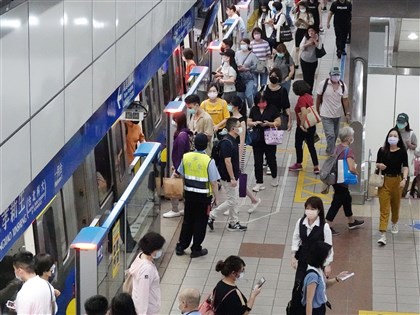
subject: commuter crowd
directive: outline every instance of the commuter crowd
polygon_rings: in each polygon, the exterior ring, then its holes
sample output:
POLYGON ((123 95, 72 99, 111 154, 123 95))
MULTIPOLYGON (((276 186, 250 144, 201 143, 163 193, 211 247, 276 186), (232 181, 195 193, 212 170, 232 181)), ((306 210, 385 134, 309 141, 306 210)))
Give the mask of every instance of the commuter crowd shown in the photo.
MULTIPOLYGON (((265 189, 264 172, 271 177, 270 186, 278 187, 279 179, 276 152, 284 134, 294 129, 296 160, 287 170, 291 172, 302 171, 304 142, 308 148, 313 166, 313 171, 325 184, 324 194, 332 186, 334 190, 333 199, 329 209, 325 209, 322 200, 317 196, 308 197, 293 231, 291 267, 296 270, 294 285, 290 288, 291 300, 287 306, 287 314, 325 314, 328 306, 327 289, 352 276, 347 270, 332 276, 331 266, 334 260, 333 237, 341 234, 332 224, 342 206, 349 231, 362 227, 365 221, 354 217, 349 186, 358 174, 357 162, 351 146, 354 140, 354 130, 348 126, 340 128, 340 121, 351 119, 347 85, 342 81, 340 67, 333 66, 327 78, 322 78, 316 86, 315 77, 319 60, 325 53, 322 37, 324 24, 329 30, 332 18, 336 41, 336 57, 340 58, 347 54, 346 46, 350 39, 352 3, 348 0, 337 0, 329 4, 328 15, 323 17, 323 12, 327 11, 327 1, 309 0, 298 1, 288 0, 267 2, 260 0, 245 24, 235 4, 226 8, 226 18, 238 20, 237 27, 231 38, 224 38, 220 48, 220 65, 212 75, 205 100, 195 93, 185 97, 186 112, 175 113, 171 117, 176 128, 173 141, 171 178, 181 178, 184 192, 181 198, 171 198, 171 210, 163 214, 164 218, 184 217, 175 252, 180 257, 190 248, 189 256, 193 259, 207 255, 209 251, 202 246, 207 230, 214 232, 216 219, 223 215, 227 216, 226 229, 231 232, 244 232, 248 227, 239 221, 239 197, 250 198, 249 214, 257 211, 261 201, 257 194, 265 189), (315 145, 319 138, 316 125, 318 121, 322 124, 327 144, 324 154, 337 165, 343 165, 345 171, 341 180, 338 168, 333 183, 322 179, 332 174, 320 165, 315 145), (251 187, 245 172, 245 155, 248 145, 253 149, 255 184, 251 187), (296 104, 290 104, 289 96, 290 90, 298 97, 296 104), (294 40, 294 50, 290 53, 284 43, 294 40), (303 80, 294 80, 300 68, 303 80), (184 201, 184 209, 180 209, 180 199, 184 201), (221 191, 226 197, 222 202, 221 191)), ((398 233, 400 200, 408 194, 414 195, 420 170, 409 164, 420 154, 417 150, 417 139, 410 127, 408 114, 399 113, 395 126, 386 134, 384 145, 378 149, 376 161, 377 175, 382 176, 382 183, 377 185, 380 206, 379 245, 386 246, 388 223, 391 215, 391 233, 398 233), (410 189, 410 176, 413 180, 410 189)), ((162 256, 165 239, 159 233, 149 232, 138 243, 138 252, 128 271, 130 281, 124 284, 124 290, 109 301, 104 296, 96 295, 85 301, 84 306, 87 315, 159 315, 161 302, 160 277, 154 261, 162 256)), ((3 260, 2 272, 8 268, 11 276, 6 287, 0 290, 2 314, 55 314, 57 310, 56 298, 61 294, 50 285, 55 276, 55 260, 48 254, 33 255, 28 252, 20 252, 3 260)), ((256 284, 247 298, 236 284, 244 275, 246 263, 240 256, 232 255, 223 260, 218 261, 214 269, 223 276, 209 296, 203 301, 199 289, 186 288, 179 291, 178 308, 182 314, 203 314, 210 309, 217 315, 250 314, 264 283, 265 279, 256 284)), ((193 49, 186 48, 183 52, 183 59, 186 64, 185 80, 189 81, 190 71, 195 65, 193 49)), ((126 126, 134 131, 127 134, 131 144, 143 140, 136 124, 126 126)), ((135 147, 130 146, 131 162, 135 147)))

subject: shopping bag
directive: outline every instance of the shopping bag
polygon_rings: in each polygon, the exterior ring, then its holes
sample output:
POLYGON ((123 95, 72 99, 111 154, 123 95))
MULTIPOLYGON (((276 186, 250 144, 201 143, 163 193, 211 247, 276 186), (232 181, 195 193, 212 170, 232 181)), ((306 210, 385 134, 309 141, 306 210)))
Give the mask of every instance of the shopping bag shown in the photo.
POLYGON ((288 26, 286 22, 280 27, 280 41, 281 43, 288 42, 293 40, 293 35, 289 25, 288 26))
POLYGON ((166 198, 175 199, 182 199, 183 197, 183 193, 184 189, 183 184, 183 179, 181 178, 169 177, 171 178, 163 178, 163 183, 164 195, 166 198))
POLYGON ((284 132, 283 130, 279 130, 275 128, 272 128, 264 130, 265 143, 268 145, 275 145, 282 144, 284 132))
POLYGON ((246 197, 247 181, 247 174, 243 173, 242 172, 239 176, 239 197, 243 198, 246 197))
MULTIPOLYGON (((307 129, 314 126, 320 122, 321 120, 321 119, 315 107, 313 106, 311 106, 306 108, 307 112, 306 118, 303 122, 304 127, 307 129)), ((300 118, 302 118, 301 112, 300 114, 299 112, 300 118)))
POLYGON ((340 183, 348 185, 353 185, 358 183, 358 180, 357 175, 350 172, 348 165, 347 159, 347 155, 349 148, 346 148, 344 152, 344 158, 337 161, 337 183, 340 183))
POLYGON ((374 187, 378 187, 378 188, 383 186, 384 182, 384 177, 381 172, 381 170, 380 169, 378 174, 374 173, 370 175, 369 184, 369 185, 374 187))

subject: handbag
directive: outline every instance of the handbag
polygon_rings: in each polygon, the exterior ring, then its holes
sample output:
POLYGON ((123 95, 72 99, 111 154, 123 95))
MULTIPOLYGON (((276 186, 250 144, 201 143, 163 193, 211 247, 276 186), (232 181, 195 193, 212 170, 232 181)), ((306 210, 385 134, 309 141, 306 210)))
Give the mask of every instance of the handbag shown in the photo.
POLYGON ((383 186, 384 182, 384 177, 382 174, 380 168, 378 174, 374 173, 370 175, 369 184, 369 185, 374 187, 378 187, 378 188, 383 186))
POLYGON ((321 48, 316 47, 315 50, 316 59, 317 58, 321 58, 326 55, 326 52, 323 43, 321 48))
POLYGON ((256 67, 255 72, 258 73, 265 73, 266 71, 266 60, 258 60, 256 64, 256 67))
POLYGON ((183 193, 184 189, 183 180, 182 178, 171 177, 169 178, 163 178, 163 183, 164 195, 166 198, 173 199, 179 199, 183 198, 183 193))
POLYGON ((350 148, 346 148, 344 152, 344 156, 343 159, 338 160, 337 163, 337 183, 340 183, 348 185, 353 185, 358 183, 358 179, 356 174, 350 172, 348 165, 347 158, 347 154, 350 148))
POLYGON ((280 41, 281 43, 288 42, 293 40, 293 35, 289 25, 288 25, 286 21, 280 28, 280 41))
MULTIPOLYGON (((313 106, 312 106, 305 108, 307 109, 307 113, 306 118, 303 122, 303 126, 307 129, 314 126, 321 121, 321 119, 315 107, 313 106)), ((301 119, 302 119, 301 116, 302 116, 300 112, 299 114, 301 119)))
POLYGON ((206 299, 199 305, 198 310, 201 315, 214 315, 218 308, 218 306, 220 306, 228 295, 234 291, 238 290, 236 288, 227 292, 225 296, 222 299, 220 303, 216 308, 214 305, 214 290, 212 294, 209 294, 208 298, 206 299))
POLYGON ((281 113, 280 116, 281 122, 281 126, 280 124, 279 130, 286 130, 288 129, 288 125, 289 117, 287 114, 281 113))
POLYGON ((271 128, 264 130, 264 134, 265 142, 267 145, 275 145, 282 144, 283 140, 284 131, 283 130, 279 130, 275 128, 271 128))
POLYGON ((246 197, 247 183, 247 174, 245 173, 241 173, 239 176, 239 197, 243 198, 246 197))

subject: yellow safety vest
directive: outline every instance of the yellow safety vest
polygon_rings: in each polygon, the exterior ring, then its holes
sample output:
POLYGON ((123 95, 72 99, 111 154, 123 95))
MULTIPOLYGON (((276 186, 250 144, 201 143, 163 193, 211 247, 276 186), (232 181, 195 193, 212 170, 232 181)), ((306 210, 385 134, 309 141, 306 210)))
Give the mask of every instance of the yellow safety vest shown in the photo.
POLYGON ((212 191, 209 179, 208 169, 211 159, 207 154, 196 152, 190 152, 183 155, 183 159, 182 159, 184 171, 184 190, 186 191, 204 194, 208 196, 211 195, 212 191))

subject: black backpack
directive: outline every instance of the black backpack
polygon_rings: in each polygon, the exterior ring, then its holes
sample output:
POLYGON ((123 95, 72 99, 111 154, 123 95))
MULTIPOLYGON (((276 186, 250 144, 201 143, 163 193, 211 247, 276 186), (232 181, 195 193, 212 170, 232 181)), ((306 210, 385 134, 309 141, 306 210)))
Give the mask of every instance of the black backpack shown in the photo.
POLYGON ((222 141, 227 141, 232 142, 228 139, 224 138, 221 140, 216 140, 213 145, 213 147, 211 153, 211 159, 213 159, 214 160, 217 167, 219 167, 219 166, 221 162, 221 145, 222 141))
MULTIPOLYGON (((289 315, 306 315, 306 306, 303 306, 301 302, 302 301, 303 293, 303 285, 304 281, 303 280, 295 283, 292 293, 292 298, 289 302, 286 308, 286 314, 289 315)), ((315 273, 319 274, 313 269, 310 269, 306 271, 305 277, 310 273, 315 273)))

